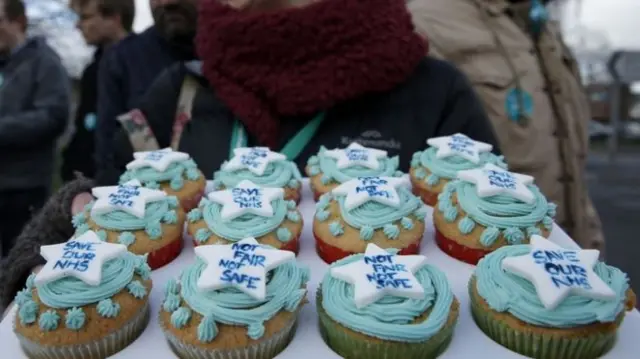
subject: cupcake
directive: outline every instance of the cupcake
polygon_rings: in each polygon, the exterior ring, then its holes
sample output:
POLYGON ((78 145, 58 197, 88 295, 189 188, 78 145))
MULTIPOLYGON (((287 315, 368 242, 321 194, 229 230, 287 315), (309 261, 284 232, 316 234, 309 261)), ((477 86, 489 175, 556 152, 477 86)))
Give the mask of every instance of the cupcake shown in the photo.
POLYGON ((198 204, 204 193, 206 185, 206 179, 199 170, 196 164, 187 153, 173 151, 170 147, 162 150, 143 152, 137 152, 133 154, 135 160, 126 165, 127 171, 120 177, 120 184, 126 183, 132 180, 139 180, 146 188, 153 189, 159 189, 165 191, 168 195, 175 196, 179 199, 181 206, 187 211, 193 208, 198 204))
POLYGON ((438 137, 429 139, 427 143, 430 147, 424 151, 414 153, 411 163, 410 177, 415 194, 421 197, 424 202, 431 206, 436 206, 437 197, 447 183, 456 177, 457 171, 480 168, 489 162, 506 170, 507 166, 503 161, 502 156, 497 156, 491 153, 492 145, 472 140, 463 134, 456 134, 451 136, 438 137))
POLYGON ((298 253, 299 247, 299 238, 302 230, 303 220, 295 201, 283 199, 284 192, 283 188, 274 188, 260 187, 248 180, 243 180, 236 187, 209 193, 207 197, 201 201, 198 207, 189 212, 187 216, 188 223, 187 232, 193 237, 195 245, 212 244, 226 244, 236 242, 247 237, 256 237, 259 243, 269 245, 273 247, 298 253))
POLYGON ((172 280, 166 285, 165 296, 159 316, 160 325, 172 349, 180 358, 217 359, 271 359, 284 350, 294 337, 298 313, 306 301, 306 284, 309 278, 309 270, 296 264, 293 252, 280 250, 260 244, 253 238, 247 238, 231 244, 197 246, 195 250, 198 260, 182 272, 178 282, 172 280))
POLYGON ((425 226, 424 222, 427 210, 418 197, 414 196, 409 188, 409 182, 403 177, 363 177, 346 182, 320 198, 317 203, 313 228, 316 244, 317 253, 325 262, 330 263, 350 255, 364 252, 368 244, 373 243, 383 248, 398 248, 401 254, 414 254, 418 253, 425 226))
POLYGON ((64 243, 40 247, 41 254, 47 262, 39 272, 28 277, 25 288, 18 293, 15 299, 18 308, 14 324, 14 331, 27 357, 34 359, 63 358, 67 359, 106 358, 122 350, 135 340, 145 330, 149 317, 149 294, 151 290, 150 270, 144 257, 128 252, 125 245, 103 242, 92 230, 64 243))
POLYGON ((354 142, 345 149, 337 149, 329 150, 321 146, 319 153, 315 156, 310 157, 307 164, 306 172, 310 180, 310 185, 314 195, 314 200, 317 201, 321 195, 329 192, 341 184, 353 179, 360 177, 385 176, 389 177, 394 176, 398 177, 404 175, 398 171, 399 159, 397 156, 389 158, 386 151, 364 147, 359 144, 354 142))
POLYGON ((129 251, 140 255, 147 254, 147 260, 150 267, 156 269, 170 262, 179 255, 183 246, 182 235, 185 215, 176 196, 169 196, 163 191, 142 187, 138 180, 133 180, 123 185, 92 188, 92 195, 98 199, 88 204, 83 211, 73 217, 73 224, 76 228, 76 233, 81 234, 92 229, 102 240, 112 243, 117 243, 125 245, 129 251))
POLYGON ((369 244, 364 254, 352 255, 333 264, 325 276, 317 293, 317 307, 321 335, 328 346, 343 358, 350 359, 368 358, 373 359, 426 359, 435 358, 445 351, 451 340, 459 311, 459 303, 454 296, 444 273, 427 263, 425 257, 420 255, 397 255, 395 250, 384 250, 374 244, 369 244))
POLYGON ((485 255, 503 246, 527 243, 533 234, 548 237, 553 227, 556 205, 548 202, 542 193, 533 183, 533 177, 509 172, 491 164, 487 164, 482 168, 458 172, 458 179, 448 183, 438 198, 438 203, 433 212, 434 224, 436 231, 436 242, 441 249, 450 256, 470 264, 475 264, 485 255))
POLYGON ((217 190, 236 187, 242 180, 248 180, 262 187, 277 188, 282 188, 284 191, 284 198, 299 203, 301 196, 301 183, 302 177, 295 163, 286 159, 285 155, 271 151, 266 147, 252 147, 248 148, 238 148, 234 149, 234 157, 222 165, 220 170, 214 173, 213 189, 217 190))
POLYGON ((614 346, 617 331, 627 311, 633 310, 636 300, 635 295, 629 287, 627 275, 617 269, 598 261, 599 251, 593 250, 565 249, 539 236, 532 236, 530 244, 509 246, 498 249, 480 261, 469 283, 469 292, 473 317, 481 330, 500 345, 528 357, 544 359, 592 359, 601 357, 614 346))

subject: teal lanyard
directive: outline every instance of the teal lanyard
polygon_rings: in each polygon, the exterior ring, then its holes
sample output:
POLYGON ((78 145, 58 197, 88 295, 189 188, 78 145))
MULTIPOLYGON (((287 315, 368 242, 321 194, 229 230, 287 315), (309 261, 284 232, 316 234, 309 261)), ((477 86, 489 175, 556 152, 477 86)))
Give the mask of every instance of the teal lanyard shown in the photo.
MULTIPOLYGON (((286 143, 278 152, 284 154, 288 160, 294 160, 300 154, 316 133, 320 125, 325 119, 325 112, 320 112, 286 143)), ((244 126, 237 120, 235 120, 233 126, 229 152, 229 158, 234 157, 234 149, 241 147, 247 147, 248 137, 244 126)))

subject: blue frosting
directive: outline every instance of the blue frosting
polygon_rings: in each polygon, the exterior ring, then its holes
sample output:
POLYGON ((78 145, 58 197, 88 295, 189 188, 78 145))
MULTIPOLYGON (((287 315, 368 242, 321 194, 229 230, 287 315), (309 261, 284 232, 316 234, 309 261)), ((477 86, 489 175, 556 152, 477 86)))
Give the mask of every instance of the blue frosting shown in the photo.
MULTIPOLYGON (((410 343, 423 342, 438 334, 447 322, 454 296, 444 273, 430 265, 426 265, 416 271, 415 276, 424 289, 425 295, 422 299, 410 299, 401 297, 387 296, 361 309, 357 308, 354 301, 354 289, 353 285, 342 280, 334 278, 328 270, 325 275, 321 286, 322 294, 322 307, 333 320, 354 331, 385 340, 410 343), (430 310, 431 311, 426 320, 418 323, 412 323, 417 317, 430 310)), ((363 254, 355 254, 334 263, 331 267, 342 266, 362 258, 363 254)))
POLYGON ((216 180, 226 188, 232 188, 237 186, 242 180, 249 180, 255 184, 264 187, 268 187, 281 188, 288 187, 296 189, 300 187, 300 183, 302 177, 295 163, 287 160, 275 161, 269 163, 264 171, 263 175, 259 176, 252 172, 246 169, 234 171, 219 170, 214 176, 216 180))
MULTIPOLYGON (((456 156, 452 156, 440 159, 436 157, 437 148, 431 147, 424 151, 415 153, 411 165, 417 172, 422 167, 426 168, 431 172, 432 176, 427 176, 426 180, 428 184, 433 186, 438 183, 440 179, 444 179, 448 180, 456 178, 458 171, 479 168, 488 163, 492 163, 504 169, 508 168, 502 156, 497 156, 493 153, 485 152, 480 153, 480 159, 479 163, 472 162, 462 157, 456 156)), ((423 179, 427 173, 419 172, 423 179)))
MULTIPOLYGON (((103 266, 102 271, 102 281, 100 285, 96 286, 89 285, 74 277, 66 277, 47 283, 36 286, 39 298, 42 303, 51 308, 61 309, 79 307, 97 303, 118 293, 128 286, 132 281, 139 267, 146 266, 146 261, 143 256, 138 256, 129 252, 127 252, 122 255, 106 262, 103 266)), ((142 272, 147 268, 141 268, 142 272)))
MULTIPOLYGON (((150 239, 159 239, 162 235, 162 223, 174 224, 177 220, 176 210, 178 203, 176 196, 169 196, 162 200, 151 202, 146 205, 144 218, 139 218, 121 210, 117 210, 109 213, 104 214, 92 215, 91 218, 99 227, 109 230, 120 231, 129 231, 144 230, 149 235, 150 239)), ((77 220, 73 222, 76 227, 76 233, 80 234, 89 229, 87 223, 79 221, 82 217, 76 216, 77 220)), ((132 244, 135 239, 133 240, 125 234, 126 238, 119 238, 123 244, 128 245, 132 244)), ((88 208, 89 213, 92 208, 88 208)))
POLYGON ((393 177, 403 174, 397 172, 399 164, 399 159, 397 156, 390 158, 383 158, 378 160, 379 164, 379 168, 375 170, 362 166, 355 166, 343 169, 337 169, 337 159, 325 155, 326 148, 322 146, 317 156, 313 156, 309 158, 307 171, 310 176, 314 176, 322 173, 322 179, 323 184, 328 184, 333 181, 339 183, 343 183, 358 177, 384 176, 393 177))
POLYGON ((626 300, 626 293, 629 288, 628 277, 618 269, 599 262, 595 264, 594 271, 616 294, 616 300, 598 300, 571 294, 553 309, 546 309, 540 300, 533 284, 528 280, 502 269, 502 262, 504 258, 524 255, 530 253, 530 246, 525 244, 502 247, 486 256, 478 263, 475 273, 477 292, 487 303, 491 309, 500 312, 506 312, 529 324, 545 327, 562 328, 570 328, 600 322, 613 322, 624 309, 626 300))
POLYGON ((477 195, 476 185, 460 180, 455 180, 448 183, 438 197, 437 210, 441 212, 446 221, 453 222, 460 217, 461 213, 453 202, 453 194, 457 195, 457 204, 466 214, 459 220, 458 229, 463 234, 470 234, 478 223, 485 227, 480 237, 480 243, 487 247, 492 246, 501 234, 509 244, 520 244, 533 234, 537 234, 541 232, 537 226, 544 225, 546 229, 551 230, 554 221, 548 216, 555 213, 556 204, 548 203, 545 197, 535 185, 527 185, 528 189, 534 194, 535 201, 529 204, 505 195, 499 195, 483 198, 477 195))
MULTIPOLYGON (((425 219, 422 210, 423 205, 421 201, 418 197, 414 196, 408 188, 402 187, 397 189, 401 204, 399 208, 388 206, 372 200, 351 210, 346 210, 344 204, 346 196, 342 195, 325 194, 321 197, 316 205, 316 217, 320 222, 328 219, 330 214, 327 210, 329 204, 332 199, 338 202, 342 218, 350 226, 357 229, 366 228, 361 234, 361 239, 370 240, 369 229, 378 229, 382 228, 387 237, 393 239, 398 237, 400 229, 394 223, 399 220, 403 228, 409 230, 413 227, 413 223, 408 216, 412 215, 421 220, 425 219)), ((341 234, 336 225, 332 223, 330 229, 333 234, 337 233, 341 234)))
MULTIPOLYGON (((186 304, 194 311, 202 315, 203 319, 198 326, 198 336, 201 341, 206 342, 212 341, 217 334, 217 323, 247 327, 249 338, 258 339, 264 335, 264 323, 273 317, 282 310, 292 311, 296 310, 307 292, 304 288, 309 277, 308 269, 299 266, 294 262, 287 262, 270 271, 269 280, 266 286, 266 296, 264 300, 257 300, 241 291, 231 287, 218 290, 200 291, 197 286, 197 281, 207 264, 198 258, 195 263, 187 268, 181 276, 180 294, 186 304)), ((171 288, 167 288, 164 309, 174 309, 171 318, 172 325, 178 328, 188 322, 187 308, 183 307, 176 308, 175 292, 178 288, 173 283, 171 288)))
POLYGON ((123 184, 134 179, 138 180, 146 187, 154 189, 159 189, 159 182, 169 182, 172 190, 177 191, 183 188, 185 179, 192 181, 198 180, 201 176, 200 172, 197 170, 197 166, 192 159, 182 161, 178 161, 170 164, 166 170, 161 173, 152 167, 144 167, 136 169, 127 170, 120 178, 119 184, 123 184))
MULTIPOLYGON (((275 214, 271 217, 267 217, 251 214, 247 214, 237 217, 230 221, 221 221, 221 215, 222 205, 209 200, 201 201, 200 206, 198 210, 211 232, 217 236, 230 241, 238 241, 248 237, 253 237, 257 238, 266 235, 279 228, 286 218, 291 217, 288 205, 289 201, 282 199, 276 199, 271 202, 275 214)), ((208 240, 208 233, 201 233, 197 239, 202 242, 208 240)), ((283 233, 277 237, 285 242, 289 241, 293 236, 288 237, 283 233)), ((198 213, 194 210, 189 213, 198 213)), ((192 218, 197 218, 193 214, 192 218)))

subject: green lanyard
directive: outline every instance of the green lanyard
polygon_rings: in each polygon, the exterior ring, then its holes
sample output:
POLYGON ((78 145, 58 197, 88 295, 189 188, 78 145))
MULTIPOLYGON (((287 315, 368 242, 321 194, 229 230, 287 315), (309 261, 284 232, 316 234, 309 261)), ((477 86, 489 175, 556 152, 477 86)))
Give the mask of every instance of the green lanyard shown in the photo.
MULTIPOLYGON (((283 148, 278 151, 286 156, 288 160, 293 160, 298 156, 313 137, 317 131, 320 125, 325 119, 325 112, 320 112, 286 143, 283 148)), ((234 149, 247 146, 248 140, 246 131, 243 125, 237 120, 235 120, 233 126, 229 152, 229 158, 234 157, 234 149)))

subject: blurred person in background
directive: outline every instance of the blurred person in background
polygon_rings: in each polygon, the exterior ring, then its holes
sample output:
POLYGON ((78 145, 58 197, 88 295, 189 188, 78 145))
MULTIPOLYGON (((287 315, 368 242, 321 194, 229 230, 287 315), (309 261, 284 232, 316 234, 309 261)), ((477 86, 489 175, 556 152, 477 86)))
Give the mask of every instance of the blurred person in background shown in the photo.
MULTIPOLYGON (((400 169, 407 172, 413 152, 424 149, 427 138, 458 133, 494 145, 494 151, 499 152, 493 131, 486 114, 465 76, 449 63, 426 56, 428 43, 416 35, 404 2, 395 0, 200 0, 196 43, 200 60, 174 64, 158 77, 142 100, 136 118, 138 127, 123 125, 117 136, 118 166, 133 160, 131 150, 147 143, 136 143, 131 135, 145 126, 155 135, 153 139, 160 148, 171 146, 189 154, 209 178, 237 146, 266 146, 284 153, 302 169, 322 145, 330 148, 344 147, 344 138, 360 138, 364 132, 377 132, 381 143, 395 143, 393 147, 380 144, 391 156, 400 156, 400 169), (190 82, 192 91, 188 102, 184 91, 190 82)), ((4 287, 0 287, 0 306, 8 304, 30 270, 44 261, 38 254, 39 245, 64 242, 74 233, 69 220, 74 202, 87 203, 91 198, 88 180, 79 179, 62 188, 21 235, 19 244, 2 264, 4 287), (38 234, 50 232, 54 227, 55 235, 38 234)))
POLYGON ((107 51, 101 63, 99 73, 98 112, 96 130, 96 152, 97 178, 102 178, 105 183, 116 182, 121 169, 115 169, 112 154, 114 150, 113 137, 118 127, 117 117, 138 106, 139 100, 160 72, 175 62, 192 60, 194 56, 193 41, 196 29, 197 12, 196 5, 198 0, 149 0, 155 24, 140 34, 136 34, 129 36, 107 51))
POLYGON ((549 200, 558 204, 556 222, 583 248, 599 249, 604 254, 604 240, 600 220, 587 191, 585 172, 585 162, 588 151, 588 124, 590 117, 588 100, 583 89, 575 60, 561 38, 558 23, 549 20, 545 7, 549 1, 535 0, 408 0, 408 7, 418 32, 430 40, 432 55, 455 63, 468 77, 482 101, 497 134, 500 145, 510 170, 534 176, 537 184, 549 200))
POLYGON ((25 223, 29 220, 33 211, 39 209, 48 197, 53 178, 54 164, 54 154, 58 137, 64 133, 69 116, 70 98, 70 81, 58 55, 47 45, 44 39, 37 37, 27 39, 26 34, 27 21, 24 3, 20 0, 0 0, 0 239, 1 255, 6 256, 25 223))
POLYGON ((61 173, 62 179, 66 182, 74 179, 76 171, 92 178, 95 174, 95 139, 94 131, 97 119, 98 68, 105 49, 117 43, 131 32, 135 13, 135 7, 134 0, 73 0, 70 5, 78 15, 77 27, 81 32, 87 44, 96 47, 93 60, 85 69, 80 80, 80 100, 75 115, 74 125, 75 131, 69 143, 62 153, 63 159, 61 173))

